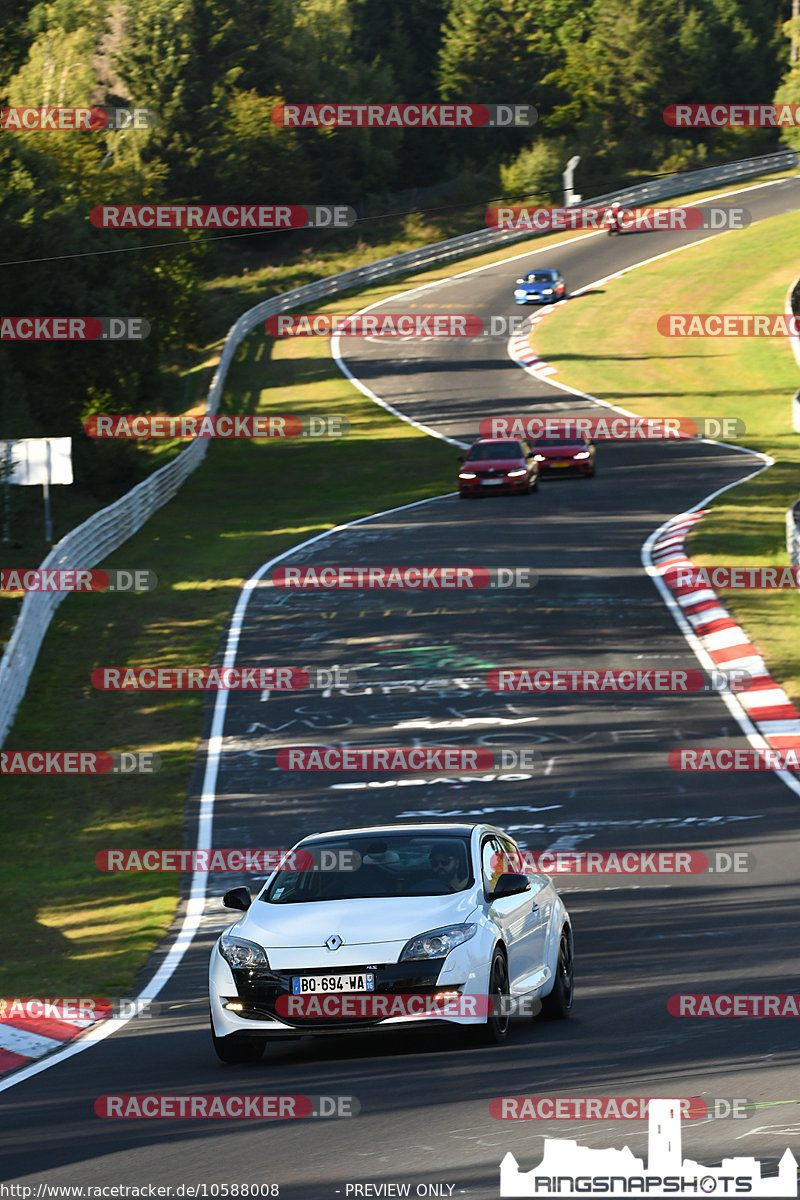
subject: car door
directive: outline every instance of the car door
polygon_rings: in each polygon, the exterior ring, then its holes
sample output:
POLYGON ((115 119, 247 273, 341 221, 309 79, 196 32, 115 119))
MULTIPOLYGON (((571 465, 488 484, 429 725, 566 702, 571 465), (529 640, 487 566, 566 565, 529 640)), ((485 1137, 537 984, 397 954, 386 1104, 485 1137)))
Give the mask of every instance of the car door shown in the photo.
POLYGON ((515 895, 488 900, 501 874, 513 871, 521 872, 521 858, 518 849, 511 839, 489 834, 482 840, 481 856, 482 883, 491 918, 501 931, 508 951, 510 988, 512 995, 530 990, 536 984, 528 982, 544 962, 545 924, 537 897, 542 888, 533 881, 541 877, 528 876, 532 886, 528 891, 515 895))

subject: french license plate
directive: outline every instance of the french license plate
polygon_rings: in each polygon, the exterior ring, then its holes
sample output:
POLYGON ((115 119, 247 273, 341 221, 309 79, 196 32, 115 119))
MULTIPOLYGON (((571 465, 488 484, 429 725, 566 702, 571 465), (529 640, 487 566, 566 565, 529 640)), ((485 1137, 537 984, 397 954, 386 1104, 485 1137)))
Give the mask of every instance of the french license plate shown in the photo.
POLYGON ((307 977, 292 977, 292 995, 337 994, 355 992, 370 992, 375 990, 375 973, 365 973, 357 974, 343 973, 334 975, 307 977))
POLYGON ((480 483, 484 486, 498 486, 503 484, 505 480, 499 479, 483 479, 480 483))

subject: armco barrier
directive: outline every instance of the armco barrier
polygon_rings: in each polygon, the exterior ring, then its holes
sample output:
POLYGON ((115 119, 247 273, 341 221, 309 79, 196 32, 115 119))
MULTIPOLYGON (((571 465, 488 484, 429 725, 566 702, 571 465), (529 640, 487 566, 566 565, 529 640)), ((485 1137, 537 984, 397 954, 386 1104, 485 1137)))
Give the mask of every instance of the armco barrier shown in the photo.
MULTIPOLYGON (((530 231, 484 229, 388 258, 298 288, 265 301, 244 313, 228 331, 219 363, 206 400, 205 413, 217 413, 228 368, 239 343, 268 316, 370 284, 389 277, 458 259, 532 236, 530 231)), ((139 530, 145 521, 175 494, 187 476, 203 461, 208 443, 198 439, 167 464, 108 507, 96 513, 61 539, 41 563, 41 569, 92 568, 139 530)), ((0 742, 2 746, 26 687, 52 616, 64 593, 31 593, 25 596, 12 634, 0 662, 0 742)), ((655 180, 623 190, 581 202, 586 206, 615 198, 626 204, 649 202, 763 174, 792 169, 799 163, 796 152, 788 150, 773 154, 655 180)))

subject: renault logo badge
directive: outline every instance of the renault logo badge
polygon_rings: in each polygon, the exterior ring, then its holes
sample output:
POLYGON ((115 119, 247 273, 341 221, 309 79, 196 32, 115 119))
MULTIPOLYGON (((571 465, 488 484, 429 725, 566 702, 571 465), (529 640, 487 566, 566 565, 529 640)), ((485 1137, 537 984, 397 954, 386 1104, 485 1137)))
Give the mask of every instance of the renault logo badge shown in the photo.
POLYGON ((343 943, 343 939, 337 934, 333 934, 326 939, 325 944, 330 951, 337 951, 343 943))

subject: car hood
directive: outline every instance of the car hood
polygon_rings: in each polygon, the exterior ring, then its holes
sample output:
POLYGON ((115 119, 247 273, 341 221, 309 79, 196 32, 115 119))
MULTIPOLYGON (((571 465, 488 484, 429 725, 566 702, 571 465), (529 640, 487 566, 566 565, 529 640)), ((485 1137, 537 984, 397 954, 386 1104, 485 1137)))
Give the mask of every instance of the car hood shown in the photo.
POLYGON ((532 447, 534 453, 548 458, 552 457, 556 458, 573 457, 580 452, 588 450, 587 446, 575 445, 577 446, 547 447, 532 447))
POLYGON ((517 469, 525 466, 525 459, 521 458, 516 458, 510 459, 499 459, 473 460, 465 461, 460 470, 471 471, 477 469, 483 470, 487 469, 502 470, 517 469))
POLYGON ((558 284, 554 281, 549 281, 547 282, 527 282, 517 285, 518 288, 524 290, 537 292, 545 290, 553 290, 558 284))
POLYGON ((405 942, 417 935, 442 926, 466 921, 475 908, 475 888, 443 896, 381 898, 377 900, 330 900, 296 904, 270 904, 255 900, 243 920, 237 923, 236 933, 261 945, 269 952, 270 948, 323 948, 327 938, 336 933, 342 940, 342 951, 351 946, 380 943, 405 942))

